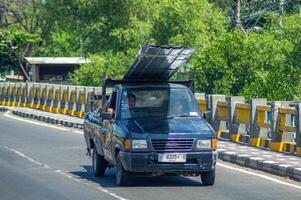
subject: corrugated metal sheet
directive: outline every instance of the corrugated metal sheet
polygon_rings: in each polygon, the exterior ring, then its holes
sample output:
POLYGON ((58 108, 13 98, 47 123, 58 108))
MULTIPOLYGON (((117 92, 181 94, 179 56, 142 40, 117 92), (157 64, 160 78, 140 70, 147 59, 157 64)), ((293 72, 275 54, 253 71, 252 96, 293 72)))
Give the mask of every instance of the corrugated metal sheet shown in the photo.
POLYGON ((134 62, 134 63, 124 76, 123 80, 169 80, 172 75, 178 70, 180 66, 186 62, 193 55, 194 49, 186 47, 159 46, 153 45, 146 45, 140 49, 138 54, 134 62))

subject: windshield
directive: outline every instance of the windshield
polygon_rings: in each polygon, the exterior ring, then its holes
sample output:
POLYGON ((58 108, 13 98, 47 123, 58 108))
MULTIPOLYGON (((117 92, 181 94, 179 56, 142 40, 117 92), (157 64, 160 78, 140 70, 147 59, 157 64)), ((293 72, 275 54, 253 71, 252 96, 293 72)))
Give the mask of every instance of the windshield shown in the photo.
POLYGON ((172 118, 175 117, 200 117, 200 111, 198 106, 190 90, 186 89, 172 89, 167 87, 165 88, 133 88, 127 89, 122 93, 121 110, 121 119, 132 119, 150 117, 172 118))

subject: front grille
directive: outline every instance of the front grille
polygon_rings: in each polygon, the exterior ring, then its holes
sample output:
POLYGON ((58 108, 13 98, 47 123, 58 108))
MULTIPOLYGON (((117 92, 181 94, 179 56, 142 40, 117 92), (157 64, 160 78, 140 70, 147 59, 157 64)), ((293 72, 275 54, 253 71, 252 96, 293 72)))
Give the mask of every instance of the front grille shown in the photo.
POLYGON ((192 150, 193 142, 194 144, 194 139, 184 139, 171 138, 167 139, 153 139, 151 140, 153 148, 156 150, 163 151, 187 151, 192 150))

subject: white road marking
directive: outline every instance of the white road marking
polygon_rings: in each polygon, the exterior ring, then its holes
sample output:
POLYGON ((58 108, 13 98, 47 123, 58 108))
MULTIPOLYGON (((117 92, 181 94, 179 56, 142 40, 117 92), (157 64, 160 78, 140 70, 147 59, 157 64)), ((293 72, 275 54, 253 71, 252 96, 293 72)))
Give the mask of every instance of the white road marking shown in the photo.
MULTIPOLYGON (((97 189, 116 198, 120 200, 128 200, 107 190, 100 186, 97 186, 96 189, 97 189)), ((65 173, 60 170, 58 170, 54 171, 66 177, 75 181, 83 184, 90 185, 89 183, 83 182, 78 179, 73 177, 70 175, 65 173)))
POLYGON ((4 114, 4 116, 10 118, 25 122, 37 125, 48 127, 57 129, 66 131, 70 131, 70 129, 59 127, 47 124, 37 122, 29 120, 27 120, 16 117, 6 114, 4 114))
POLYGON ((218 166, 226 168, 231 170, 238 171, 242 173, 248 174, 250 175, 259 177, 267 180, 272 181, 276 183, 291 187, 298 189, 300 189, 301 191, 301 186, 300 186, 283 181, 277 179, 266 175, 260 174, 253 172, 238 168, 232 167, 232 166, 220 163, 217 163, 218 166))
POLYGON ((17 117, 12 116, 8 114, 4 114, 4 116, 10 118, 25 122, 37 125, 53 128, 69 132, 70 133, 75 133, 83 135, 84 134, 82 130, 74 130, 66 128, 59 127, 54 125, 51 125, 43 123, 30 120, 28 120, 17 117))
POLYGON ((75 130, 71 132, 76 133, 78 133, 83 135, 85 133, 83 131, 75 130))
POLYGON ((24 158, 33 163, 46 168, 48 168, 50 167, 37 161, 27 156, 19 151, 16 150, 12 148, 10 148, 6 146, 4 146, 5 148, 24 158))
MULTIPOLYGON (((103 192, 119 200, 129 200, 127 199, 122 197, 116 194, 111 192, 100 186, 95 186, 87 182, 84 182, 79 179, 76 178, 68 174, 63 172, 60 170, 55 170, 53 171, 61 175, 79 183, 94 187, 98 190, 103 192)), ((7 149, 24 158, 33 163, 46 168, 50 168, 51 169, 48 165, 43 164, 37 161, 22 153, 21 152, 9 147, 5 146, 3 146, 7 149)))

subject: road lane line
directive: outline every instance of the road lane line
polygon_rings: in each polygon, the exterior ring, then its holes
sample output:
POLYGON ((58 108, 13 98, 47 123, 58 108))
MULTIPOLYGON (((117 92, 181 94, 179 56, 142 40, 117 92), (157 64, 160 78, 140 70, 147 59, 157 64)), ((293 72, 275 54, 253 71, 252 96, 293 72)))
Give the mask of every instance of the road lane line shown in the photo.
MULTIPOLYGON (((91 186, 102 192, 107 194, 119 200, 129 200, 127 199, 122 197, 116 194, 111 192, 100 186, 95 186, 89 183, 81 181, 80 179, 75 178, 68 174, 63 172, 60 170, 54 170, 54 171, 62 176, 66 177, 81 184, 84 184, 88 186, 91 186)), ((37 161, 22 153, 21 152, 9 147, 5 146, 3 147, 5 148, 24 158, 31 162, 40 166, 43 167, 51 169, 48 165, 43 164, 37 161)))
POLYGON ((43 126, 57 129, 66 131, 70 131, 70 129, 63 128, 55 126, 54 126, 47 124, 37 122, 29 120, 22 119, 17 117, 12 116, 8 114, 4 114, 3 116, 14 119, 25 122, 29 123, 43 126))
POLYGON ((75 130, 71 132, 82 134, 83 135, 84 134, 83 131, 75 130))
POLYGON ((301 191, 301 186, 300 186, 283 181, 277 179, 266 175, 260 174, 253 172, 238 168, 232 167, 232 166, 220 163, 217 163, 217 167, 218 166, 232 170, 237 171, 254 176, 256 176, 267 180, 272 181, 276 183, 291 187, 298 189, 300 189, 301 191))
POLYGON ((5 146, 4 146, 5 148, 24 158, 33 163, 46 168, 50 168, 50 167, 35 160, 29 157, 22 153, 21 152, 9 147, 5 146))
MULTIPOLYGON (((123 200, 129 200, 127 199, 126 199, 107 190, 100 186, 98 186, 95 188, 105 193, 110 195, 111 196, 115 197, 116 199, 123 200)), ((54 171, 72 180, 83 184, 90 185, 89 183, 83 182, 78 179, 73 177, 70 175, 65 173, 60 170, 56 170, 54 171)))
POLYGON ((61 130, 70 132, 70 131, 73 133, 81 134, 82 135, 84 134, 82 130, 73 130, 71 131, 71 129, 59 127, 57 126, 47 124, 33 121, 31 120, 27 120, 17 117, 12 116, 8 114, 4 114, 4 116, 10 118, 25 122, 34 124, 48 127, 55 128, 61 130))

